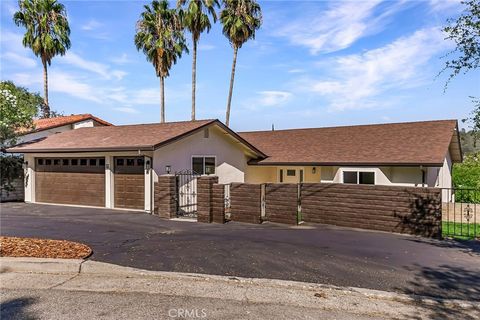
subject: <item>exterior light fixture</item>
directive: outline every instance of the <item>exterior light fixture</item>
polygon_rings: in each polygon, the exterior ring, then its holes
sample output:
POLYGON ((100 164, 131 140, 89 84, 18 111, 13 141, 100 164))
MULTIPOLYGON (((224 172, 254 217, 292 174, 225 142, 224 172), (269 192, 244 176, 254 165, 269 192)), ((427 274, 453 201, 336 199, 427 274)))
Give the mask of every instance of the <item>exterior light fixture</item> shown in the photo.
POLYGON ((22 167, 24 168, 22 169, 27 169, 28 167, 28 161, 24 161, 22 167))
POLYGON ((170 165, 166 165, 165 168, 165 172, 168 174, 172 173, 171 172, 171 166, 170 165))
POLYGON ((150 170, 151 168, 151 162, 148 158, 145 162, 145 170, 150 170))
POLYGON ((316 167, 313 167, 312 170, 312 174, 315 174, 316 172, 316 167))

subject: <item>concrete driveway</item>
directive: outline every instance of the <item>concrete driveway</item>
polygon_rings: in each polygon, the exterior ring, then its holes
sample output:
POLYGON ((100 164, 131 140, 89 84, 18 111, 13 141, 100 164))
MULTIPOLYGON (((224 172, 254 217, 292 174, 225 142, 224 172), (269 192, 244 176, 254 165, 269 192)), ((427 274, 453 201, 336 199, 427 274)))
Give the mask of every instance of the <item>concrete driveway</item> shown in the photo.
POLYGON ((297 227, 269 224, 257 225, 230 223, 223 225, 164 220, 144 213, 99 209, 17 203, 5 203, 0 205, 1 215, 0 226, 2 235, 74 240, 88 244, 94 249, 93 260, 152 270, 174 271, 263 278, 271 278, 367 288, 415 294, 480 301, 480 245, 476 243, 459 243, 451 241, 441 241, 401 235, 339 228, 321 225, 304 225, 297 227))

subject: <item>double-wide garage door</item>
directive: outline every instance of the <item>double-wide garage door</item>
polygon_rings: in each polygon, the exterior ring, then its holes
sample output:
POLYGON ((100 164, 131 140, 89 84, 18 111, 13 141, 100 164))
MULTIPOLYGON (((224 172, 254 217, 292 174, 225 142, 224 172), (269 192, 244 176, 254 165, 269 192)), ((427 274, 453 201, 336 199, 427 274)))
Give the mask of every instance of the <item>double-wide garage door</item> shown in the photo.
POLYGON ((36 202, 96 206, 105 206, 105 158, 36 158, 36 165, 35 186, 36 202))

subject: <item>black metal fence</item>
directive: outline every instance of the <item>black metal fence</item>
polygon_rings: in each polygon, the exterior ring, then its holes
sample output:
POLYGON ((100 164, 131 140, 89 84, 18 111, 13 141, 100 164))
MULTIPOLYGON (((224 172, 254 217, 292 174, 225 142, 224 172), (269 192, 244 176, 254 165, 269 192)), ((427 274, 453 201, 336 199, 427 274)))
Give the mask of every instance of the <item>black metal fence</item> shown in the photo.
POLYGON ((195 171, 191 170, 183 170, 175 173, 176 179, 177 192, 176 196, 177 210, 177 217, 182 218, 197 218, 197 180, 199 176, 195 171))
POLYGON ((442 233, 444 237, 449 237, 461 239, 480 239, 480 189, 460 188, 442 188, 442 233))

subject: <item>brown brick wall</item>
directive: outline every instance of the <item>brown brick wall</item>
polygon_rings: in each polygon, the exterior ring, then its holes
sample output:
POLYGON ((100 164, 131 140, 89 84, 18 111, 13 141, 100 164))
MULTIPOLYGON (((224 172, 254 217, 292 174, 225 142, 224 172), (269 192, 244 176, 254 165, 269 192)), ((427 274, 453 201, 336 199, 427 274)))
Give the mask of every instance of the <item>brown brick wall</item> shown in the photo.
POLYGON ((212 223, 213 203, 213 185, 218 182, 218 177, 202 176, 197 179, 197 222, 212 223))
POLYGON ((303 220, 307 222, 330 224, 341 226, 413 234, 431 237, 441 237, 441 190, 432 188, 421 188, 390 186, 374 186, 339 184, 321 184, 303 184, 301 188, 301 208, 303 220))
POLYGON ((176 177, 172 175, 167 175, 158 177, 158 182, 155 183, 154 190, 155 194, 154 195, 155 202, 154 207, 154 212, 161 217, 169 219, 176 217, 176 203, 175 199, 176 195, 176 177))
POLYGON ((237 183, 232 183, 230 187, 231 215, 231 220, 235 221, 258 224, 261 223, 261 185, 257 184, 237 183))
POLYGON ((266 184, 265 189, 265 216, 268 221, 287 224, 297 224, 298 198, 298 184, 266 184))
POLYGON ((212 193, 213 191, 212 200, 212 221, 215 223, 221 223, 221 224, 225 223, 225 185, 221 184, 213 184, 213 186, 212 193))

